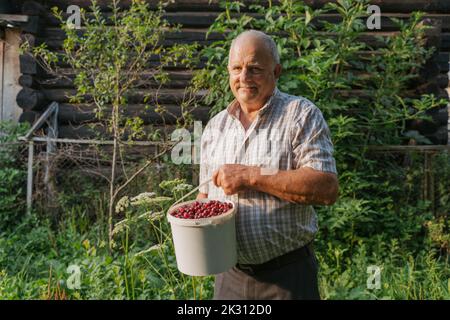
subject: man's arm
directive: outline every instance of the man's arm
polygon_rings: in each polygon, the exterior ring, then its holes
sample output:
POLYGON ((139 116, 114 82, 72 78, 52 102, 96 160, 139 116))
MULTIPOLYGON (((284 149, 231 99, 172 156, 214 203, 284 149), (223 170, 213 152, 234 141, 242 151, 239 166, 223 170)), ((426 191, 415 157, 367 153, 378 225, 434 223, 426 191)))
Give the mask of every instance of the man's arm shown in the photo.
POLYGON ((307 167, 302 167, 298 169, 285 171, 279 170, 276 174, 270 175, 261 175, 260 168, 256 167, 233 164, 224 165, 213 174, 213 181, 216 186, 223 188, 225 194, 230 195, 246 189, 251 189, 271 194, 287 201, 304 204, 313 205, 331 205, 336 202, 338 195, 338 179, 334 173, 323 172, 307 167))
POLYGON ((304 167, 294 170, 284 171, 280 171, 276 174, 272 175, 262 175, 258 174, 259 169, 255 170, 256 175, 251 175, 249 183, 250 188, 271 194, 288 201, 298 203, 314 205, 331 205, 335 203, 338 197, 338 180, 335 174, 331 173, 318 171, 308 167, 304 167))

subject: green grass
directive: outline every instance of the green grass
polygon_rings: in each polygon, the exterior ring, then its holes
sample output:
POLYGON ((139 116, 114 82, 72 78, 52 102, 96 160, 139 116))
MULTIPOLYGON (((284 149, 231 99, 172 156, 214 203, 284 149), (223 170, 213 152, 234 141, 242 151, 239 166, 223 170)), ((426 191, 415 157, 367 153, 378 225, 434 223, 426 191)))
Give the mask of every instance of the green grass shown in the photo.
MULTIPOLYGON (((10 232, 0 233, 0 299, 7 299, 211 299, 213 294, 213 277, 189 277, 178 272, 168 226, 165 221, 152 221, 153 231, 158 234, 155 238, 159 245, 149 244, 146 248, 136 246, 132 233, 144 225, 142 221, 129 222, 129 227, 117 237, 116 249, 109 255, 104 221, 91 222, 91 214, 79 207, 67 212, 56 230, 52 229, 49 222, 41 217, 27 217, 10 232), (66 269, 72 264, 80 267, 80 289, 70 289, 70 274, 66 269)), ((363 243, 358 245, 351 256, 346 255, 346 250, 339 246, 333 246, 330 242, 326 248, 317 247, 316 251, 320 264, 320 288, 322 299, 449 299, 449 282, 450 274, 447 260, 430 246, 416 253, 405 251, 396 241, 381 246, 382 256, 366 247, 363 243), (381 267, 381 289, 367 289, 367 268, 370 264, 381 267)))

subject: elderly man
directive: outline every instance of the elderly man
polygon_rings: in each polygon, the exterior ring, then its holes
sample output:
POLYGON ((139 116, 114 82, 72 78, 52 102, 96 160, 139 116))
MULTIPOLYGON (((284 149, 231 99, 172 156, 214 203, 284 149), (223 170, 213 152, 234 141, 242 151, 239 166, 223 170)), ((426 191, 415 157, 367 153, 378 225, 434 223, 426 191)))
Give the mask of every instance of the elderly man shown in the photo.
POLYGON ((317 217, 312 205, 332 205, 336 200, 338 193, 338 181, 329 129, 319 109, 307 99, 286 94, 279 91, 275 85, 282 71, 276 45, 272 38, 262 32, 252 30, 243 32, 232 43, 229 55, 229 83, 235 99, 228 107, 210 120, 202 136, 201 149, 200 183, 212 177, 212 182, 200 188, 198 198, 233 200, 239 206, 236 218, 238 257, 238 264, 229 271, 216 275, 214 299, 319 299, 317 274, 318 266, 311 244, 317 231, 317 217))

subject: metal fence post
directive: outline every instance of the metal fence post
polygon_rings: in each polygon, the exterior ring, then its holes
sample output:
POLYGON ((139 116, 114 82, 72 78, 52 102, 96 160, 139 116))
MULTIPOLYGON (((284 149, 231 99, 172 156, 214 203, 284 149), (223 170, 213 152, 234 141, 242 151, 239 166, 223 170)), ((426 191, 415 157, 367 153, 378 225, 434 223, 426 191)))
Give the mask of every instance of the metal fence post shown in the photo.
POLYGON ((28 162, 27 183, 27 214, 29 215, 31 214, 32 206, 32 202, 33 182, 33 168, 34 148, 34 142, 33 140, 29 140, 28 145, 28 162))

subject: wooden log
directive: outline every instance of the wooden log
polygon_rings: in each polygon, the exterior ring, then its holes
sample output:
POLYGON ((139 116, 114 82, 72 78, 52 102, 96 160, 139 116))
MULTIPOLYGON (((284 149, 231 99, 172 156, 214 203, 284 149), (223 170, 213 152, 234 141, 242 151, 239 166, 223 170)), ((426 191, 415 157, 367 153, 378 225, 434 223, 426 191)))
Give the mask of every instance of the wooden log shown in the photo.
POLYGON ((436 79, 434 78, 438 77, 441 72, 441 70, 439 60, 439 53, 434 53, 432 57, 426 61, 419 71, 419 77, 417 80, 419 84, 421 84, 425 83, 431 79, 436 79))
POLYGON ((37 75, 41 75, 45 73, 41 66, 39 65, 34 57, 29 54, 22 54, 24 55, 20 55, 19 59, 20 63, 20 71, 22 74, 37 75))
MULTIPOLYGON (((180 24, 184 27, 204 28, 210 26, 215 20, 221 12, 182 12, 176 11, 178 12, 166 12, 163 16, 170 24, 180 24)), ((411 17, 411 13, 390 13, 382 12, 381 19, 381 31, 398 31, 399 29, 398 25, 392 20, 393 18, 406 21, 411 17)), ((310 23, 313 27, 319 30, 324 27, 324 22, 335 24, 340 23, 342 19, 341 15, 334 13, 326 13, 320 15, 312 20, 310 23)), ((450 13, 426 13, 424 18, 441 20, 442 24, 442 31, 446 32, 450 31, 450 13)), ((49 11, 46 16, 47 26, 60 26, 60 21, 52 15, 49 11)), ((113 24, 111 19, 112 13, 108 12, 102 12, 102 16, 104 17, 108 24, 113 24)), ((251 12, 245 14, 257 19, 265 18, 262 15, 251 12)), ((238 14, 232 13, 231 15, 232 19, 240 16, 238 14)), ((64 19, 67 20, 69 14, 63 14, 64 19)), ((88 19, 94 15, 87 13, 88 19)))
POLYGON ((428 94, 432 94, 439 95, 442 89, 438 84, 436 80, 434 80, 427 83, 421 85, 415 88, 415 93, 418 95, 428 94))
MULTIPOLYGON (((168 112, 160 113, 156 112, 154 106, 136 105, 131 104, 123 107, 121 110, 121 115, 128 118, 135 117, 141 118, 145 124, 176 124, 176 120, 182 116, 182 111, 180 105, 166 105, 162 107, 168 112)), ((69 123, 74 124, 79 124, 87 122, 93 122, 98 121, 93 106, 85 105, 59 104, 58 121, 61 124, 65 124, 69 123)), ((194 120, 201 121, 206 124, 209 119, 209 112, 210 108, 206 107, 199 107, 189 111, 190 116, 192 116, 194 120)), ((111 114, 111 107, 107 106, 104 109, 104 115, 107 116, 111 114)))
POLYGON ((58 116, 58 124, 67 124, 69 123, 74 125, 83 123, 88 122, 97 121, 95 113, 92 106, 66 104, 64 103, 59 105, 58 116))
MULTIPOLYGON (((208 30, 205 28, 198 29, 194 28, 183 28, 179 30, 181 31, 167 32, 164 33, 164 38, 168 40, 183 40, 187 42, 202 41, 206 39, 206 34, 208 30)), ((44 33, 40 36, 45 40, 65 40, 66 36, 65 32, 58 27, 56 28, 52 27, 45 28, 44 33)), ((211 41, 221 40, 224 39, 224 33, 213 32, 208 35, 208 39, 211 41)), ((86 29, 82 28, 76 31, 77 35, 83 35, 86 29)))
POLYGON ((446 33, 442 33, 441 40, 441 50, 444 51, 449 52, 450 50, 450 32, 444 32, 446 33))
POLYGON ((438 94, 435 96, 439 99, 442 99, 449 100, 449 92, 448 94, 447 90, 443 89, 439 89, 438 94))
MULTIPOLYGON (((84 125, 75 126, 69 125, 63 125, 59 126, 58 131, 58 138, 69 139, 86 139, 111 140, 112 136, 104 125, 99 123, 84 125)), ((174 126, 168 126, 162 127, 154 126, 148 125, 150 126, 144 126, 144 132, 148 134, 153 132, 156 130, 160 130, 161 135, 166 138, 170 139, 170 133, 177 128, 174 126)), ((145 138, 137 141, 145 141, 149 140, 145 138)), ((124 139, 127 139, 127 134, 125 134, 124 139)))
MULTIPOLYGON (((405 12, 420 11, 441 12, 445 13, 450 12, 450 3, 446 1, 420 0, 410 0, 406 1, 402 0, 370 0, 369 3, 380 6, 381 12, 405 12)), ((339 0, 305 0, 304 3, 314 8, 321 8, 328 3, 332 2, 336 2, 339 0)))
POLYGON ((440 71, 442 73, 448 73, 450 70, 450 54, 447 52, 440 52, 439 54, 439 58, 438 62, 440 71))
MULTIPOLYGON (((39 83, 43 89, 48 89, 64 88, 73 89, 74 87, 74 81, 75 75, 73 70, 68 68, 63 70, 58 74, 62 76, 58 78, 39 79, 39 83)), ((163 85, 163 88, 183 88, 187 87, 193 75, 189 70, 168 70, 169 83, 163 85)), ((136 88, 145 88, 158 87, 160 84, 154 80, 153 76, 151 76, 155 73, 150 70, 144 70, 140 75, 135 85, 136 88)))
MULTIPOLYGON (((156 55, 151 55, 147 61, 146 68, 149 69, 153 69, 160 66, 160 57, 156 55)), ((163 70, 169 71, 173 70, 174 71, 181 71, 186 69, 186 66, 179 63, 175 64, 170 62, 163 70)), ((67 63, 60 60, 56 62, 56 66, 63 69, 66 68, 68 69, 72 67, 67 63)), ((200 61, 197 65, 193 66, 195 68, 204 68, 206 64, 207 59, 201 56, 200 61)), ((51 78, 51 75, 45 74, 45 72, 40 71, 38 76, 42 77, 51 78)), ((53 51, 56 55, 60 57, 63 51, 59 49, 55 49, 51 51, 53 51)))
MULTIPOLYGON (((195 11, 208 11, 221 9, 217 0, 212 0, 210 4, 209 1, 195 0, 178 0, 172 2, 164 8, 168 11, 178 11, 182 10, 195 11)), ((72 1, 68 0, 51 0, 47 2, 49 7, 56 6, 60 8, 66 8, 68 5, 73 4, 81 7, 82 8, 89 9, 91 6, 91 0, 76 0, 72 1)), ((96 3, 102 11, 112 11, 111 4, 111 0, 100 0, 96 3)), ((131 6, 132 0, 123 0, 118 3, 118 7, 123 8, 128 8, 131 6)), ((150 0, 146 0, 146 1, 151 9, 156 9, 158 5, 159 1, 150 0)))
MULTIPOLYGON (((167 12, 162 16, 166 21, 173 25, 176 24, 180 24, 185 27, 204 27, 202 28, 208 27, 213 23, 220 13, 221 12, 167 12)), ((50 11, 46 15, 47 26, 53 27, 60 26, 61 22, 50 11)), ((103 11, 101 15, 106 21, 106 25, 113 25, 112 17, 112 13, 103 11)), ((86 18, 90 19, 94 17, 93 13, 86 13, 86 18)), ((66 22, 70 15, 63 12, 63 18, 66 22)))
POLYGON ((441 126, 447 124, 449 119, 448 107, 446 106, 443 107, 438 109, 430 113, 433 118, 433 121, 439 125, 441 126))
POLYGON ((25 15, 34 16, 45 15, 48 9, 43 5, 36 1, 25 1, 22 6, 22 13, 25 15))
POLYGON ((37 45, 36 38, 33 34, 27 33, 23 33, 20 35, 21 43, 22 44, 29 43, 27 44, 31 47, 35 47, 37 45))
MULTIPOLYGON (((180 24, 184 27, 205 28, 209 27, 215 20, 221 12, 188 12, 190 11, 178 12, 166 12, 163 16, 170 24, 180 24)), ((381 18, 381 23, 382 31, 398 31, 399 29, 397 24, 391 19, 393 18, 406 21, 411 17, 411 13, 389 13, 383 12, 381 18)), ((310 23, 311 25, 319 30, 324 27, 324 22, 335 24, 341 22, 342 18, 339 14, 331 13, 325 13, 327 14, 322 14, 315 18, 310 23)), ((450 14, 441 14, 427 13, 423 18, 438 19, 442 21, 442 29, 444 33, 450 31, 450 14)), ((55 27, 60 25, 60 21, 50 12, 47 12, 46 17, 47 26, 55 27)), ((113 24, 111 19, 112 13, 110 12, 102 12, 102 16, 107 22, 107 24, 113 24)), ((258 19, 264 18, 262 15, 250 12, 248 15, 258 19)), ((64 20, 68 20, 69 14, 64 13, 63 16, 64 20)), ((93 14, 87 13, 87 18, 92 18, 93 14)), ((232 12, 231 17, 234 18, 239 16, 232 12)))
POLYGON ((19 83, 22 87, 32 88, 36 88, 38 85, 35 79, 32 75, 26 74, 24 74, 20 76, 18 81, 19 83))
POLYGON ((81 126, 61 125, 58 128, 58 138, 75 139, 99 139, 99 137, 104 137, 109 138, 113 137, 109 134, 107 134, 107 130, 102 125, 98 124, 99 125, 89 125, 91 126, 85 125, 81 126))
MULTIPOLYGON (((195 29, 183 28, 180 32, 174 33, 167 33, 164 38, 162 45, 165 47, 173 46, 175 44, 188 44, 197 43, 202 46, 211 44, 215 41, 224 39, 224 34, 216 33, 210 34, 206 40, 207 29, 195 29)), ((363 32, 358 38, 358 40, 365 43, 371 47, 380 48, 385 47, 384 43, 379 40, 378 37, 391 37, 399 34, 393 31, 391 32, 363 32)), ((52 50, 61 50, 65 33, 59 29, 50 28, 52 30, 46 29, 45 35, 39 40, 46 43, 52 50)), ((318 32, 317 37, 322 39, 333 38, 337 37, 337 33, 323 32, 318 32)), ((81 29, 80 33, 82 33, 81 29)))
POLYGON ((35 60, 31 55, 26 54, 24 55, 20 55, 19 59, 20 63, 20 72, 23 74, 36 74, 37 72, 37 64, 35 60))
POLYGON ((429 121, 420 119, 413 120, 407 122, 407 128, 414 130, 417 130, 422 133, 427 134, 432 134, 442 126, 446 126, 449 118, 448 112, 446 106, 436 109, 429 110, 427 113, 431 118, 433 120, 429 121))
POLYGON ((16 103, 17 101, 18 106, 25 110, 41 111, 48 101, 46 100, 44 95, 41 91, 35 90, 28 88, 23 88, 18 94, 16 98, 16 103))
POLYGON ((107 132, 107 130, 104 125, 99 124, 74 126, 70 125, 62 125, 58 127, 58 138, 71 139, 110 139, 112 138, 111 134, 107 132))
POLYGON ((39 117, 39 113, 32 111, 24 111, 20 116, 18 121, 21 123, 26 122, 30 123, 32 125, 39 117))
POLYGON ((433 133, 424 135, 434 144, 439 145, 447 145, 448 141, 448 130, 447 126, 441 126, 440 128, 433 133))
POLYGON ((447 74, 440 74, 436 79, 437 82, 439 87, 442 88, 446 88, 450 86, 449 79, 449 78, 447 74))
MULTIPOLYGON (((410 12, 419 10, 424 11, 450 13, 450 3, 446 1, 422 0, 371 0, 370 3, 380 6, 382 12, 410 12)), ((221 9, 219 0, 177 0, 169 4, 166 8, 167 11, 179 11, 183 10, 190 11, 216 11, 221 9)), ((87 9, 90 5, 90 0, 50 0, 48 3, 49 7, 56 6, 63 8, 68 5, 74 4, 87 9)), ((314 8, 321 8, 329 2, 335 2, 338 0, 305 0, 304 3, 314 8)), ((97 2, 102 11, 111 11, 110 0, 99 0, 97 2)), ((247 5, 241 11, 247 11, 250 4, 257 3, 268 6, 268 1, 249 1, 247 0, 242 2, 247 5)), ((122 0, 119 4, 120 7, 127 8, 130 6, 132 0, 122 0)), ((156 8, 158 1, 150 0, 146 0, 152 8, 156 8)), ((277 4, 279 1, 272 1, 273 4, 277 4)))
MULTIPOLYGON (((215 41, 224 39, 224 35, 219 33, 213 33, 208 36, 208 39, 206 39, 206 30, 184 29, 180 32, 174 33, 169 33, 165 34, 164 38, 160 43, 161 46, 165 48, 173 46, 177 44, 192 44, 196 43, 200 46, 207 46, 215 41)), ((59 33, 61 35, 57 36, 53 34, 49 36, 45 35, 38 38, 38 42, 41 43, 45 42, 47 44, 48 48, 54 51, 58 51, 63 49, 64 34, 60 30, 56 30, 55 33, 59 33)), ((84 31, 80 30, 79 32, 80 34, 84 31)))
MULTIPOLYGON (((60 74, 64 74, 64 77, 43 79, 41 78, 37 80, 29 75, 23 75, 19 80, 20 84, 25 87, 36 87, 38 86, 43 89, 76 89, 73 80, 75 76, 74 72, 70 69, 64 69, 60 74)), ((181 89, 185 88, 189 85, 193 75, 190 70, 168 70, 169 82, 161 86, 164 89, 181 89)), ((433 77, 420 77, 416 79, 412 79, 409 83, 408 87, 413 88, 427 85, 431 82, 436 83, 441 88, 447 88, 449 83, 448 75, 442 73, 438 75, 437 70, 433 77)), ((140 74, 141 79, 136 82, 135 89, 158 88, 160 84, 150 77, 152 73, 148 69, 140 74)), ((365 87, 365 81, 370 81, 370 75, 358 70, 346 70, 352 73, 355 78, 360 79, 361 86, 355 86, 355 88, 365 87)), ((427 72, 426 68, 423 72, 427 72)))
POLYGON ((43 23, 39 16, 29 16, 28 19, 27 23, 23 24, 20 28, 24 31, 22 32, 29 33, 35 35, 39 34, 42 32, 43 28, 43 23))
MULTIPOLYGON (((152 103, 152 101, 156 100, 160 103, 175 104, 182 102, 185 97, 185 89, 167 89, 157 90, 151 89, 153 90, 134 90, 129 92, 125 97, 128 104, 148 103, 152 103)), ((68 89, 46 89, 42 91, 48 100, 63 103, 69 102, 69 98, 75 95, 76 90, 68 89)), ((207 92, 203 90, 196 93, 194 97, 198 99, 202 98, 207 92)), ((87 95, 85 103, 90 103, 91 98, 87 95)))
MULTIPOLYGON (((148 80, 144 78, 143 80, 137 81, 134 87, 139 89, 150 88, 157 88, 161 85, 162 88, 173 89, 177 88, 178 89, 185 88, 189 85, 190 81, 186 80, 175 79, 171 80, 167 83, 162 85, 153 79, 148 80)), ((75 88, 74 84, 73 79, 67 78, 51 78, 43 80, 41 79, 38 81, 43 89, 73 89, 75 88)))
POLYGON ((429 27, 429 29, 425 30, 426 42, 426 46, 429 47, 434 47, 439 51, 442 41, 441 42, 442 25, 442 21, 438 19, 434 19, 426 18, 420 23, 422 24, 429 27))

